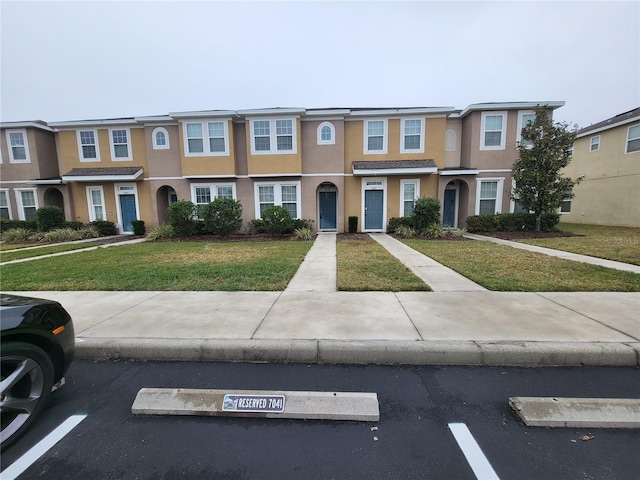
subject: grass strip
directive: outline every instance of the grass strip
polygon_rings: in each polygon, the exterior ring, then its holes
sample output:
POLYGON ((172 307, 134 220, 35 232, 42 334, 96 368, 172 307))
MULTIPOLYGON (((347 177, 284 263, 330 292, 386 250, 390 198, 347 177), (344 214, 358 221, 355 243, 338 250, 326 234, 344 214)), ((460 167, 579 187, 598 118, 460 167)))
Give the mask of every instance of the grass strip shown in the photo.
POLYGON ((410 270, 375 241, 371 240, 337 240, 337 290, 348 291, 425 291, 431 289, 422 280, 413 274, 410 270))
POLYGON ((558 258, 483 241, 436 241, 403 239, 403 243, 443 264, 490 290, 497 291, 562 291, 566 292, 581 291, 640 291, 640 275, 558 258))
POLYGON ((37 248, 26 250, 23 249, 10 252, 4 252, 0 251, 0 263, 26 258, 36 257, 50 254, 76 250, 81 249, 88 248, 100 245, 100 242, 86 242, 88 243, 74 244, 68 244, 37 248))
POLYGON ((63 256, 46 258, 31 262, 3 265, 0 270, 3 290, 85 290, 150 291, 279 291, 284 289, 297 270, 313 242, 307 241, 286 242, 275 241, 271 242, 241 242, 219 243, 184 242, 145 243, 118 246, 63 256))
POLYGON ((558 226, 560 230, 582 235, 577 237, 566 237, 542 239, 533 239, 519 240, 520 242, 564 251, 592 256, 636 265, 640 265, 640 228, 574 224, 563 223, 558 226))

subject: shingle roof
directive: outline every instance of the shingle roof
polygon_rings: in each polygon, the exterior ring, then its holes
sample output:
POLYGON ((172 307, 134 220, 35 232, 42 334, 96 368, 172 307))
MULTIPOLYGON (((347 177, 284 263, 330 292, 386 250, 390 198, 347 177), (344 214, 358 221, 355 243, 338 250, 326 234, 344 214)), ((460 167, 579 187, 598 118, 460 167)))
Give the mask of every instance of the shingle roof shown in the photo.
POLYGON ((135 175, 142 170, 142 167, 104 167, 102 168, 75 168, 64 175, 65 177, 74 176, 84 177, 91 176, 128 176, 135 175))
POLYGON ((633 119, 637 117, 640 119, 640 107, 634 109, 617 115, 608 119, 578 130, 577 135, 581 135, 588 132, 596 130, 603 129, 607 127, 613 127, 617 124, 628 121, 632 121, 633 119))
POLYGON ((426 160, 400 160, 378 161, 355 161, 351 164, 354 170, 373 170, 378 169, 382 170, 391 169, 409 169, 432 168, 438 168, 434 160, 428 159, 426 160))

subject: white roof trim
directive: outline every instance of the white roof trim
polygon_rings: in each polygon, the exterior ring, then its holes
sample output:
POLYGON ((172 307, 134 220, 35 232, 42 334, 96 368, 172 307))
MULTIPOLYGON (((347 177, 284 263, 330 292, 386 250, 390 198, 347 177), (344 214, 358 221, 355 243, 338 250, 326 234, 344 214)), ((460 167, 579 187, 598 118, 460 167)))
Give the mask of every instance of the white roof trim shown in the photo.
POLYGON ((281 115, 304 114, 307 112, 304 108, 271 108, 269 109, 258 109, 238 110, 237 115, 256 116, 267 115, 272 116, 281 115))
POLYGON ((0 128, 4 128, 8 129, 13 128, 38 128, 46 131, 55 132, 56 130, 47 125, 32 121, 26 121, 24 122, 4 122, 0 123, 0 128))
POLYGON ((234 110, 210 110, 206 111, 198 111, 176 112, 170 112, 169 117, 176 119, 180 119, 211 117, 232 117, 237 115, 237 112, 234 110))
MULTIPOLYGON (((209 174, 211 175, 186 175, 183 177, 179 177, 175 179, 178 179, 182 178, 187 179, 207 179, 228 178, 236 178, 236 175, 229 174, 219 175, 213 174, 209 174)), ((158 178, 154 178, 154 180, 156 179, 158 178)))
POLYGON ((502 110, 525 109, 532 109, 539 105, 542 106, 547 106, 552 109, 560 108, 565 105, 566 102, 562 101, 537 101, 533 102, 515 102, 493 103, 482 103, 470 105, 460 113, 460 117, 464 117, 469 113, 473 111, 487 111, 502 110))
POLYGON ((416 108, 408 107, 406 108, 384 108, 358 111, 352 111, 348 114, 353 117, 366 116, 389 116, 400 117, 408 115, 420 115, 443 114, 453 113, 455 111, 455 107, 418 107, 416 108))
MULTIPOLYGON (((303 173, 296 173, 278 174, 274 173, 272 174, 250 174, 249 173, 248 178, 267 178, 271 177, 275 178, 284 177, 301 177, 303 173)), ((242 177, 245 178, 247 177, 242 177)))
POLYGON ((137 127, 142 128, 142 126, 138 125, 134 118, 129 118, 125 119, 117 119, 95 120, 64 121, 60 122, 52 122, 48 124, 53 127, 68 128, 80 127, 99 126, 128 126, 133 128, 137 127))
MULTIPOLYGON (((581 138, 591 136, 597 133, 621 126, 623 126, 627 124, 636 122, 640 122, 640 115, 632 118, 609 124, 599 128, 585 132, 581 134, 576 135, 576 138, 581 138)), ((584 127, 587 128, 589 127, 584 127)))
POLYGON ((56 179, 48 179, 38 180, 38 179, 26 181, 24 183, 40 185, 52 185, 63 184, 63 180, 60 178, 56 179))
POLYGON ((454 170, 440 170, 439 175, 443 176, 464 175, 477 175, 481 172, 480 171, 475 169, 471 170, 465 169, 458 169, 454 170))

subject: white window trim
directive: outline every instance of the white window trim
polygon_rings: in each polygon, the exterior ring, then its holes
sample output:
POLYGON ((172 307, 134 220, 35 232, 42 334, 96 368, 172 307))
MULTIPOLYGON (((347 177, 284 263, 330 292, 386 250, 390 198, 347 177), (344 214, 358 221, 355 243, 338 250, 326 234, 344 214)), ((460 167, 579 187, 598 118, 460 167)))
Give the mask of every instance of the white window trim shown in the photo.
POLYGON ((80 162, 101 162, 98 135, 98 131, 94 129, 82 129, 76 131, 78 147, 79 157, 80 162), (84 159, 83 154, 81 138, 81 132, 85 132, 90 131, 94 133, 94 137, 96 152, 96 158, 90 159, 84 159))
POLYGON ((387 220, 387 177, 363 177, 361 183, 361 210, 362 232, 383 232, 386 230, 387 220), (382 229, 365 229, 365 190, 383 190, 383 208, 382 229), (380 185, 368 185, 368 182, 380 182, 380 185))
MULTIPOLYGON (((122 195, 134 195, 134 200, 136 211, 136 219, 140 220, 139 201, 137 187, 137 183, 115 183, 114 186, 114 191, 116 202, 117 217, 118 221, 117 226, 120 232, 125 232, 123 224, 123 219, 119 197, 122 195), (121 191, 121 187, 125 187, 129 188, 133 187, 133 190, 125 190, 121 191)), ((105 212, 106 215, 106 209, 105 212)))
POLYGON ((111 158, 113 162, 126 161, 132 161, 132 144, 130 128, 125 127, 121 128, 115 128, 109 129, 109 139, 111 158), (117 130, 125 130, 127 137, 127 147, 128 157, 116 157, 112 132, 117 130))
POLYGON ((590 136, 590 141, 589 152, 591 152, 598 151, 600 146, 601 139, 600 135, 596 135, 591 137, 590 136), (593 148, 595 139, 597 139, 597 141, 595 144, 598 146, 595 148, 593 148))
POLYGON ((12 129, 5 132, 10 163, 30 163, 30 155, 28 141, 27 133, 26 129, 12 129), (21 133, 23 137, 24 142, 25 152, 26 159, 15 159, 13 155, 12 144, 11 146, 10 135, 12 133, 21 133))
POLYGON ((227 182, 223 183, 193 183, 190 185, 191 197, 191 201, 196 205, 196 188, 209 188, 211 192, 211 201, 217 198, 217 191, 218 187, 232 187, 232 195, 234 200, 238 199, 237 198, 236 193, 236 184, 233 182, 227 182))
POLYGON ((506 111, 491 111, 489 112, 482 112, 481 117, 481 126, 479 148, 481 150, 504 150, 506 142, 506 135, 508 115, 506 111), (485 120, 487 116, 503 116, 502 124, 501 137, 501 141, 500 145, 496 146, 485 146, 485 126, 486 122, 485 120))
POLYGON ((296 210, 298 214, 298 218, 302 218, 301 206, 301 181, 294 181, 292 182, 254 182, 254 206, 255 210, 254 213, 255 219, 261 219, 260 209, 259 186, 272 186, 274 189, 274 206, 282 206, 282 186, 296 186, 296 210))
POLYGON ((425 118, 419 118, 412 117, 408 118, 400 118, 401 125, 400 142, 400 153, 424 153, 425 143, 425 118), (420 144, 419 148, 415 149, 405 149, 405 122, 408 120, 420 120, 420 144))
POLYGON ((250 129, 251 151, 251 155, 282 155, 297 154, 297 117, 252 117, 248 119, 249 121, 250 129), (290 120, 292 123, 292 150, 277 150, 277 142, 276 121, 278 120, 290 120), (256 121, 269 121, 270 146, 270 150, 265 150, 257 151, 255 148, 254 123, 256 121))
POLYGON ((193 119, 181 122, 182 124, 184 147, 184 153, 185 157, 222 156, 229 156, 229 136, 228 119, 193 119), (225 148, 223 152, 211 152, 210 150, 209 123, 222 123, 224 131, 224 144, 225 148), (187 124, 197 124, 197 123, 201 124, 202 132, 203 152, 189 152, 188 149, 187 124))
POLYGON ((370 120, 364 120, 363 137, 363 146, 364 154, 376 155, 380 155, 387 154, 388 148, 388 119, 374 119, 370 120), (368 124, 373 121, 383 121, 383 145, 382 150, 368 150, 368 124))
POLYGON ((501 213, 504 193, 504 177, 499 177, 495 178, 476 178, 476 194, 475 211, 475 215, 479 215, 480 205, 481 182, 498 182, 497 187, 494 214, 501 213))
POLYGON ((159 150, 170 149, 170 143, 168 131, 164 128, 162 127, 158 127, 153 130, 152 135, 152 145, 154 150, 159 150), (166 141, 166 145, 161 145, 157 144, 156 135, 156 134, 160 132, 164 133, 166 141))
POLYGON ((106 208, 104 195, 104 191, 102 186, 86 186, 87 203, 89 216, 89 221, 92 222, 98 220, 107 220, 106 208), (93 205, 91 193, 92 190, 97 190, 100 192, 101 202, 103 209, 103 219, 97 219, 95 215, 94 205, 93 205))
POLYGON ((13 220, 12 210, 11 207, 10 202, 10 198, 9 189, 0 189, 0 193, 4 192, 7 203, 7 205, 9 220, 13 220))
POLYGON ((400 217, 405 217, 405 208, 404 201, 405 203, 404 194, 404 186, 407 184, 415 184, 414 201, 418 200, 420 193, 420 179, 405 179, 400 181, 400 217))
POLYGON ((322 122, 317 129, 317 145, 331 145, 335 144, 335 129, 334 125, 330 122, 322 122), (322 140, 322 131, 324 127, 329 127, 331 131, 331 140, 322 140))
MULTIPOLYGON (((535 120, 535 111, 531 110, 520 110, 522 111, 518 111, 517 129, 516 136, 516 142, 519 143, 522 141, 522 128, 524 128, 523 121, 524 114, 525 115, 534 115, 534 122, 535 120)), ((528 146, 529 148, 532 146, 528 146)))
POLYGON ((17 203, 18 211, 18 219, 24 221, 26 220, 26 216, 24 210, 25 206, 23 205, 21 192, 32 191, 34 194, 35 209, 38 210, 39 206, 37 191, 37 189, 21 188, 19 189, 15 189, 15 194, 17 203))
MULTIPOLYGON (((631 154, 640 152, 640 150, 637 150, 630 152, 628 150, 629 143, 631 139, 629 137, 631 129, 632 128, 636 127, 640 127, 640 123, 635 125, 630 125, 632 126, 628 127, 627 132, 625 146, 625 154, 631 154)), ((634 140, 636 139, 635 137, 634 140)))

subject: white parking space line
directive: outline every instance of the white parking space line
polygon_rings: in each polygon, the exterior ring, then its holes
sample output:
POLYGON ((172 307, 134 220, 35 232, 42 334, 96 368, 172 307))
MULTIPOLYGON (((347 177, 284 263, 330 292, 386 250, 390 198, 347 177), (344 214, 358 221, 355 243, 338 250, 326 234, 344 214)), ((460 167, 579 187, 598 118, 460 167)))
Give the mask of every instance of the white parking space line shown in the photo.
POLYGON ((478 480, 499 480, 499 478, 488 461, 474 438, 465 423, 449 423, 448 425, 466 459, 478 480))
POLYGON ((0 480, 14 480, 34 463, 51 448, 81 422, 88 416, 86 415, 73 415, 66 420, 37 444, 28 451, 0 474, 0 480))

